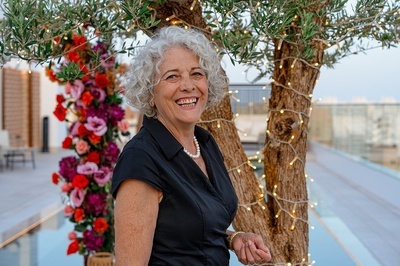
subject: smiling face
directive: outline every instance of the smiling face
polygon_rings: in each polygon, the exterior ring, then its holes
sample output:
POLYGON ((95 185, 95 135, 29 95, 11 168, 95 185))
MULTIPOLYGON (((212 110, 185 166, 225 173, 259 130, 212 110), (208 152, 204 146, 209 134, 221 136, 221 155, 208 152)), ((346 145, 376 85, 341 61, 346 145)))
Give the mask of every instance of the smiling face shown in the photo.
POLYGON ((159 68, 161 76, 156 75, 155 80, 161 80, 154 88, 154 101, 157 112, 157 117, 167 128, 177 130, 182 128, 193 127, 199 119, 206 105, 208 94, 208 85, 205 71, 200 66, 198 57, 185 48, 178 46, 173 46, 164 53, 164 58, 159 68))

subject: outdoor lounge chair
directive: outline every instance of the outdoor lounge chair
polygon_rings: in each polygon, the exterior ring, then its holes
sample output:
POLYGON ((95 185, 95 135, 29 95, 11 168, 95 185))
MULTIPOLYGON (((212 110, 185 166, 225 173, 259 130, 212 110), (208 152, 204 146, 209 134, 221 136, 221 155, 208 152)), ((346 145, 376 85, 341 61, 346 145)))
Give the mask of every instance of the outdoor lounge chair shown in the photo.
POLYGON ((35 169, 35 156, 34 152, 35 152, 34 148, 26 147, 23 141, 20 136, 16 136, 16 141, 18 145, 14 146, 10 146, 10 133, 6 130, 0 130, 0 147, 1 157, 0 166, 3 167, 4 165, 3 159, 5 159, 5 164, 6 168, 13 170, 15 163, 20 162, 24 163, 30 161, 31 161, 34 169, 35 169))

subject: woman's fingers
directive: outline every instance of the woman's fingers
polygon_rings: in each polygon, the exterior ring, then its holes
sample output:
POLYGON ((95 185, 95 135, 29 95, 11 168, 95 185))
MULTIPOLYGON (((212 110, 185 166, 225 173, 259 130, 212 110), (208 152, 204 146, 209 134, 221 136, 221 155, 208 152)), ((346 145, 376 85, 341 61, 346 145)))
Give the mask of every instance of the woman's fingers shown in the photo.
POLYGON ((238 258, 241 263, 246 264, 252 264, 263 261, 263 254, 258 252, 258 250, 252 241, 247 241, 247 242, 243 244, 238 255, 239 255, 238 258))

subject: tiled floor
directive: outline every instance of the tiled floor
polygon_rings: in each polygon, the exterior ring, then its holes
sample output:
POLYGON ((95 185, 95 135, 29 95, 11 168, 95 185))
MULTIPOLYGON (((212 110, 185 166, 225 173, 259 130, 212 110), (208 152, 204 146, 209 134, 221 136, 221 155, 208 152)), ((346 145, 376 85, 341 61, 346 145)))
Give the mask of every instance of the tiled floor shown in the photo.
POLYGON ((42 153, 37 151, 35 155, 36 167, 34 170, 31 163, 22 164, 22 163, 15 164, 13 170, 3 168, 0 174, 0 186, 1 190, 0 197, 0 243, 2 243, 22 230, 32 225, 61 207, 60 188, 52 183, 51 176, 54 171, 58 171, 58 163, 61 158, 73 153, 71 151, 61 150, 48 153, 42 153))

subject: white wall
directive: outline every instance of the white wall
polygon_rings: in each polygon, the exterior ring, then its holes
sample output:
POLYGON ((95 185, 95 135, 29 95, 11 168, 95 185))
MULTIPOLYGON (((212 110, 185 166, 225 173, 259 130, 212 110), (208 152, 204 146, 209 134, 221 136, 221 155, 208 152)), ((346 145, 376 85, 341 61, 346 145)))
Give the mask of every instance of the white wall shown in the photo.
POLYGON ((40 97, 41 105, 40 114, 42 119, 47 116, 49 123, 49 148, 60 148, 61 144, 65 137, 67 133, 67 127, 66 122, 61 122, 54 116, 53 112, 55 108, 56 104, 56 94, 63 93, 64 87, 59 85, 55 82, 51 82, 45 74, 44 68, 39 72, 41 72, 41 93, 40 97))
MULTIPOLYGON (((66 123, 58 120, 53 114, 56 104, 56 95, 63 92, 63 86, 59 86, 56 82, 51 82, 45 74, 45 69, 41 66, 36 66, 32 63, 30 67, 26 62, 20 62, 16 60, 12 60, 3 67, 21 70, 26 70, 31 69, 31 71, 40 73, 40 105, 41 135, 42 133, 42 124, 43 118, 47 116, 49 119, 49 149, 59 148, 67 133, 66 123)), ((2 78, 0 73, 0 85, 1 87, 2 82, 2 78)), ((1 105, 1 97, 0 100, 0 110, 2 110, 1 105)), ((2 88, 0 87, 0 93, 2 88)), ((0 114, 0 119, 2 117, 0 114)))

